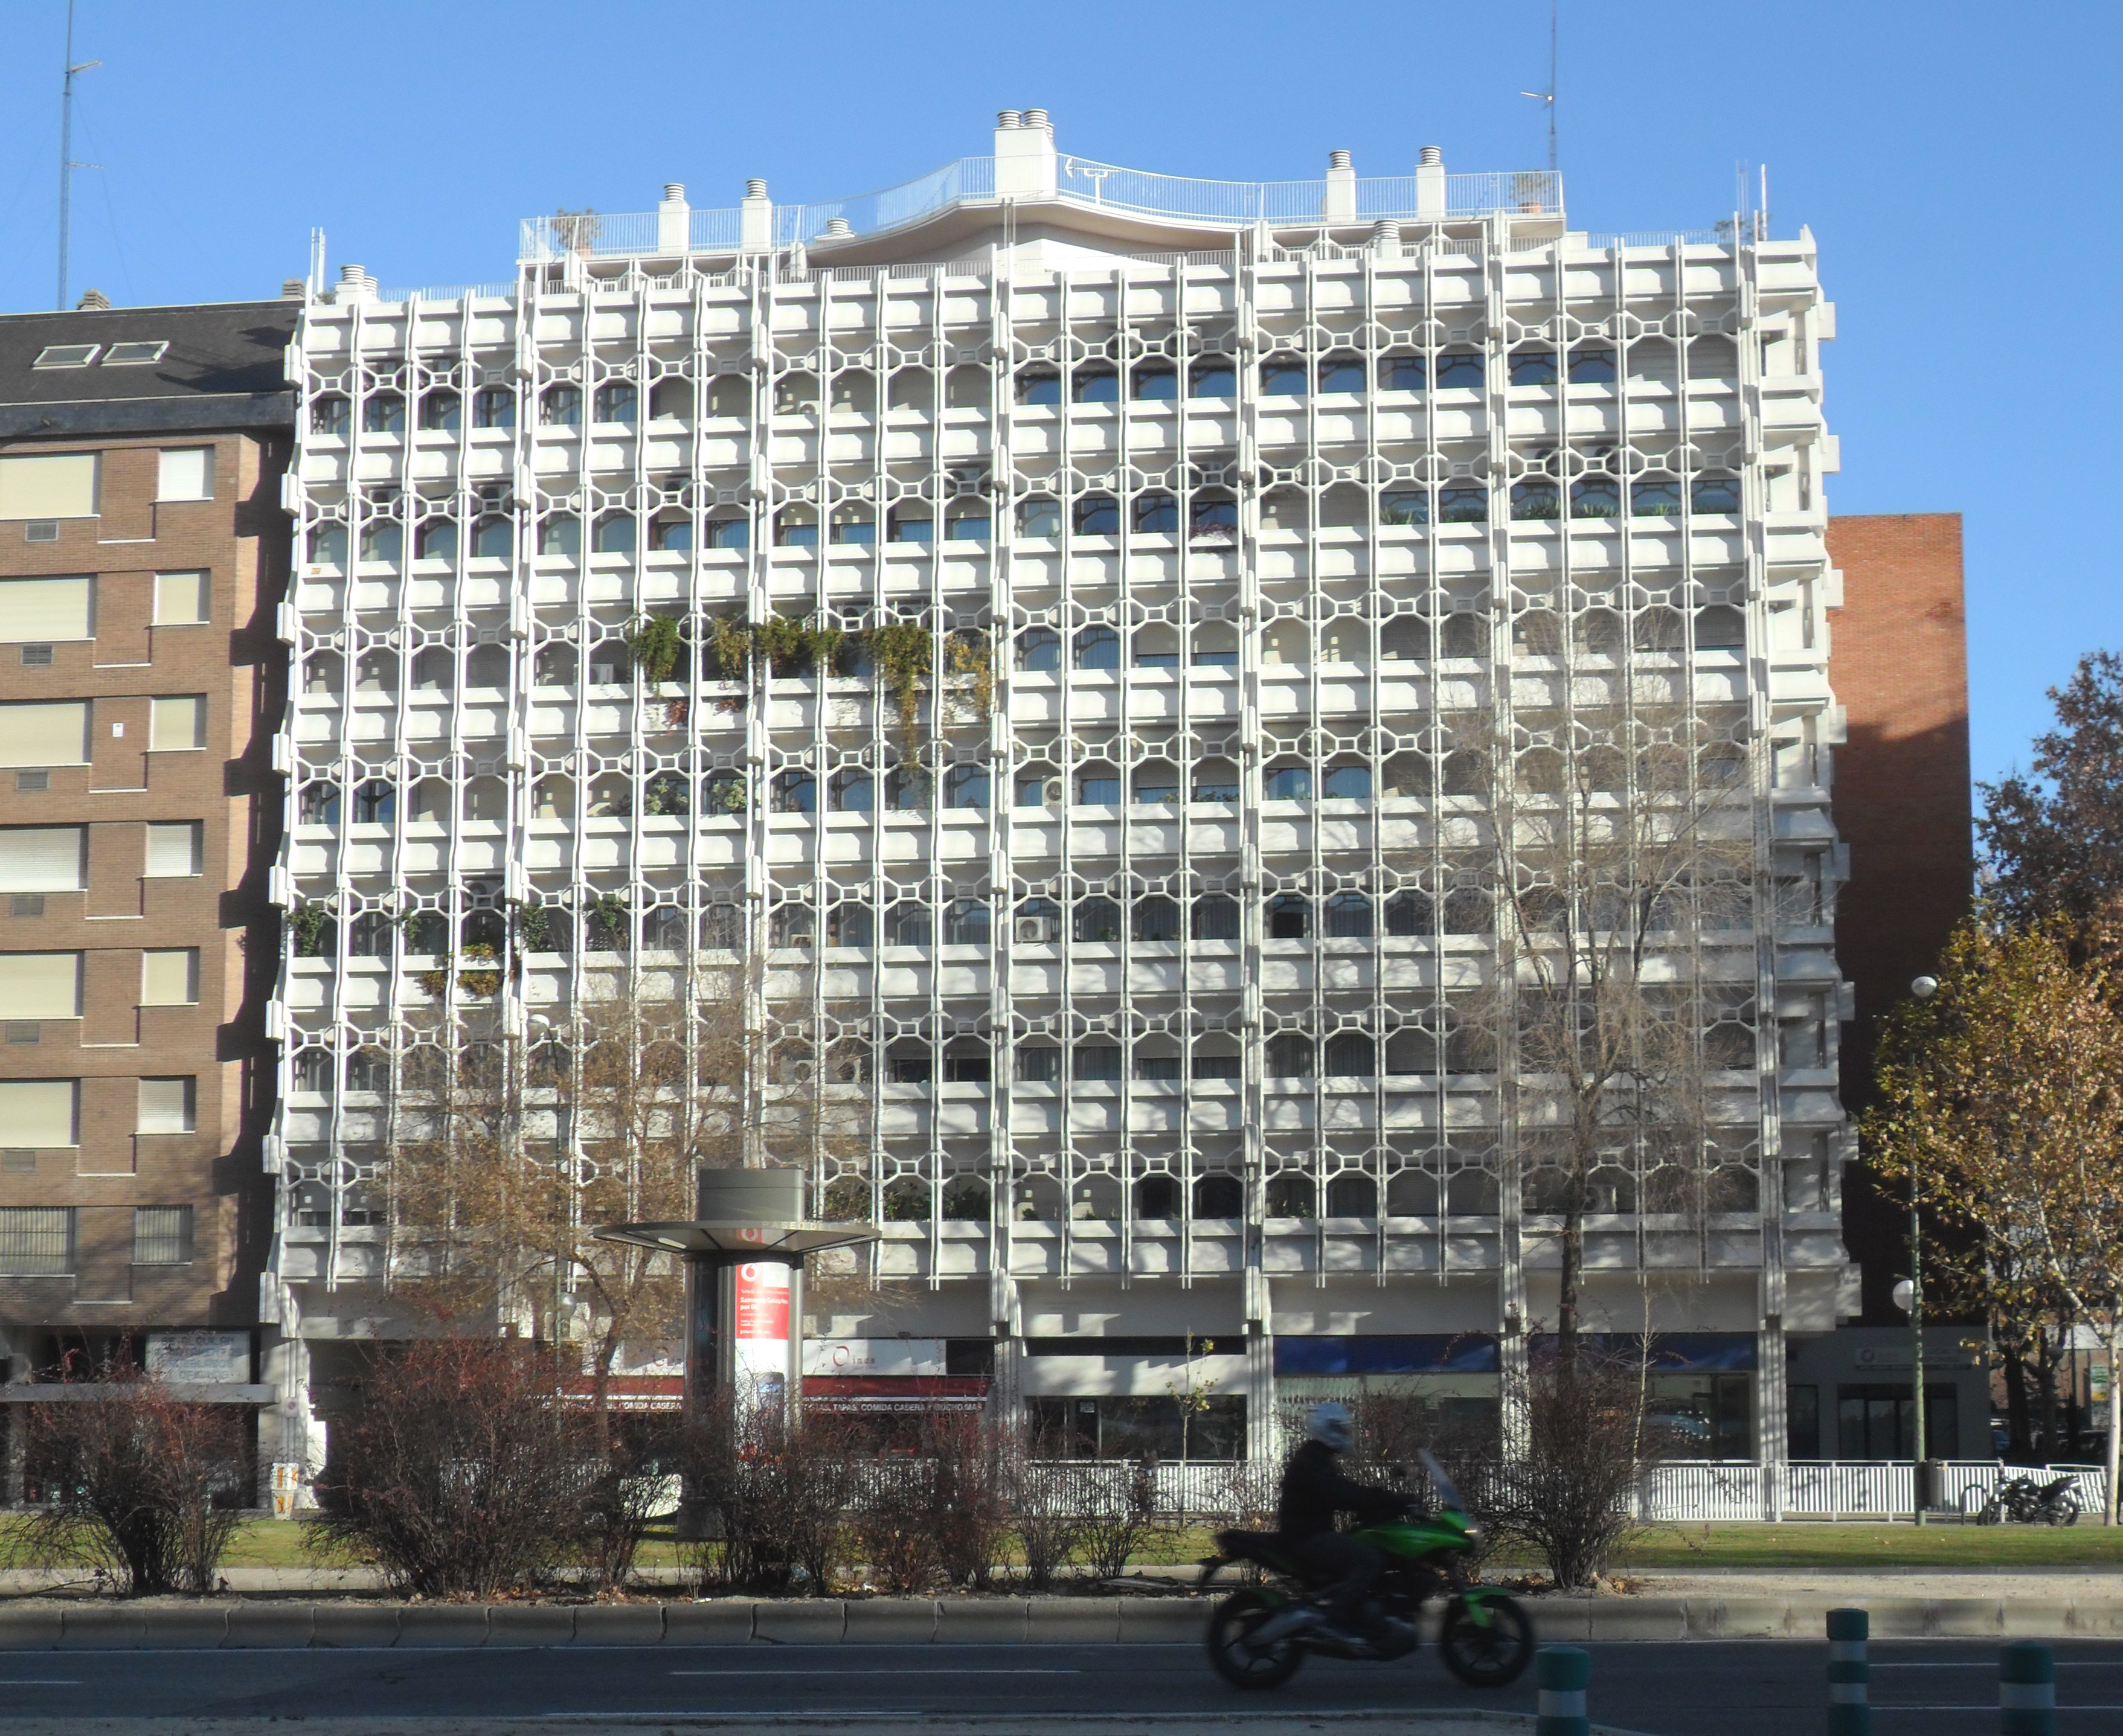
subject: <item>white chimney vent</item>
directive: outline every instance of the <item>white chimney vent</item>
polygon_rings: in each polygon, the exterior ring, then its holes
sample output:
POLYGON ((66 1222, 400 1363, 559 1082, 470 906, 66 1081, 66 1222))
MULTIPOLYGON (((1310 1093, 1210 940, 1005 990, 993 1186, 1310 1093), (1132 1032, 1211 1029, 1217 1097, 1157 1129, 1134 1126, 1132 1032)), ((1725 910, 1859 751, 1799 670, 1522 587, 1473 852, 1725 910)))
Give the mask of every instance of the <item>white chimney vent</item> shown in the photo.
POLYGON ((1352 222, 1357 218, 1357 194, 1352 152, 1344 149, 1332 150, 1325 180, 1322 212, 1323 219, 1329 222, 1352 222))

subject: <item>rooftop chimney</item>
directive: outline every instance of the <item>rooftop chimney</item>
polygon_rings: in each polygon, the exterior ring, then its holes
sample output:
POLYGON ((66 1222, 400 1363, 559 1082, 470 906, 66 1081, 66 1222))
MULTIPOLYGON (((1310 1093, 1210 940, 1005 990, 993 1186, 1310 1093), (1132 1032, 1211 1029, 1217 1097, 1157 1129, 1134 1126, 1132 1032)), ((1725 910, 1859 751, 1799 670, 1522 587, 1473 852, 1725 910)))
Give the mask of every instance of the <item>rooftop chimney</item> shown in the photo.
POLYGON ((1432 145, 1422 147, 1416 173, 1418 217, 1427 219, 1442 219, 1447 213, 1446 174, 1441 147, 1432 145))
POLYGON ((834 240, 852 237, 854 232, 849 222, 845 217, 837 216, 828 220, 822 233, 822 239, 834 240))
POLYGON ((343 264, 334 300, 342 305, 374 298, 377 281, 359 264, 343 264))
POLYGON ((77 304, 77 311, 108 311, 112 306, 106 294, 99 288, 91 287, 84 291, 77 304))
POLYGON ((1029 109, 1020 114, 1013 110, 1001 111, 995 135, 995 192, 999 198, 1051 199, 1057 195, 1057 169, 1052 131, 1045 109, 1029 109))
POLYGON ((741 205, 740 229, 740 248, 744 254, 771 253, 773 246, 773 209, 767 195, 767 184, 763 178, 752 177, 747 180, 745 195, 741 205))
POLYGON ((1400 225, 1392 219, 1379 219, 1373 226, 1371 236, 1372 248, 1375 255, 1383 258, 1398 258, 1401 250, 1400 225))
POLYGON ((288 278, 283 279, 279 297, 284 300, 301 301, 307 299, 307 283, 305 279, 288 278))
POLYGON ((1330 152, 1329 163, 1326 175, 1322 211, 1323 218, 1329 223, 1355 222, 1357 215, 1357 185, 1351 152, 1339 149, 1330 152))
POLYGON ((668 183, 664 185, 663 199, 658 208, 658 253, 667 255, 683 255, 690 251, 690 211, 687 202, 685 188, 682 183, 668 183))

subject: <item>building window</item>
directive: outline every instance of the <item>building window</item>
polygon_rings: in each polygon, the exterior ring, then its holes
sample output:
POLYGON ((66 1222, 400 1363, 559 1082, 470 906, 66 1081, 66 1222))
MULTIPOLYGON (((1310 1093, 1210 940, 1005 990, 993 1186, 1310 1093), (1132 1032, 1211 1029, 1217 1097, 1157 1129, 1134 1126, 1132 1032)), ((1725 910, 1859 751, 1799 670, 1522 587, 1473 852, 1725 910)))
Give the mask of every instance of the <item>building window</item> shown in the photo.
POLYGON ((372 779, 364 782, 357 788, 354 797, 354 814, 355 823, 387 825, 392 822, 395 813, 396 784, 385 780, 372 779))
POLYGON ((749 520, 741 517, 718 517, 709 519, 706 526, 706 547, 710 549, 741 550, 748 549, 749 542, 749 520))
POLYGON ((1572 518, 1613 519, 1621 516, 1620 489, 1616 479, 1602 475, 1584 476, 1572 483, 1571 489, 1571 515, 1572 518))
POLYGON ((47 345, 41 349, 31 365, 37 368, 68 368, 86 367, 92 363, 101 348, 97 344, 47 345))
POLYGON ((457 555, 458 538, 456 523, 449 520, 435 520, 424 522, 417 527, 415 536, 415 559, 453 561, 457 555))
POLYGON ((134 1210, 132 1263, 137 1266, 186 1265, 193 1259, 193 1209, 190 1205, 136 1207, 134 1210))
POLYGON ((809 770, 793 769, 777 774, 771 784, 770 805, 773 812, 809 815, 816 811, 816 779, 809 770))
POLYGON ((1208 760, 1197 763, 1193 771, 1191 799, 1197 802, 1236 802, 1240 798, 1239 774, 1235 764, 1225 760, 1208 760))
POLYGON ((973 899, 961 899, 947 906, 944 915, 944 945, 987 948, 991 943, 991 922, 990 909, 985 901, 973 899))
POLYGON ((1131 906, 1132 934, 1134 942, 1143 943, 1174 943, 1179 939, 1180 911, 1177 901, 1160 895, 1136 899, 1131 906))
POLYGON ((1074 667, 1080 671, 1099 671, 1118 670, 1122 660, 1119 634, 1111 626, 1094 624, 1080 629, 1074 638, 1074 667))
POLYGON ((1020 538, 1055 538, 1062 534, 1062 515, 1060 501, 1051 497, 1033 495, 1019 503, 1017 510, 1017 533, 1020 538))
POLYGON ((888 520, 888 540, 893 543, 930 544, 934 540, 934 508, 926 503, 916 503, 893 509, 888 520))
POLYGON ((1206 894, 1194 899, 1190 915, 1190 937, 1196 942, 1237 942, 1241 937, 1241 911, 1237 899, 1224 894, 1206 894))
POLYGON ((1179 504, 1176 497, 1166 494, 1151 493, 1137 496, 1133 503, 1132 520, 1134 531, 1138 534, 1175 534, 1179 528, 1179 504))
POLYGON ((990 774, 985 767, 976 765, 960 765, 952 767, 944 779, 945 806, 949 808, 986 809, 990 804, 990 774))
POLYGON ((1238 395, 1236 368, 1230 361, 1219 358, 1209 358, 1189 366, 1188 372, 1188 395, 1193 398, 1233 400, 1238 395))
POLYGON ((445 388, 431 391, 423 395, 420 401, 419 426, 426 431, 455 432, 460 430, 462 418, 462 397, 456 391, 445 388))
POLYGON ((1021 405, 1051 405, 1061 403, 1061 381, 1058 372, 1045 370, 1026 370, 1016 376, 1016 401, 1021 405))
POLYGON ((1635 480, 1631 485, 1630 508, 1633 515, 1645 517, 1678 517, 1682 510, 1680 483, 1673 476, 1656 475, 1635 480))
POLYGON ((596 393, 594 401, 594 418, 598 423, 632 425, 637 421, 638 394, 633 383, 623 381, 612 381, 600 387, 596 393))
POLYGON ((1015 657, 1017 669, 1027 672, 1055 672, 1061 667, 1061 637, 1055 629, 1043 626, 1033 626, 1021 629, 1016 636, 1015 657))
POLYGON ((1479 484, 1443 487, 1440 489, 1438 517, 1440 523, 1487 523, 1488 517, 1488 489, 1479 484))
POLYGON ((1118 902, 1108 897, 1095 896, 1077 901, 1073 908, 1072 929, 1074 939, 1080 944, 1118 944, 1123 935, 1122 910, 1118 902))
POLYGON ((926 770, 919 766, 894 766, 887 774, 885 781, 885 805, 888 810, 898 812, 925 812, 930 807, 930 777, 926 770))
POLYGON ((1179 397, 1177 371, 1169 364, 1144 364, 1135 367, 1131 375, 1131 396, 1139 401, 1174 401, 1179 397))
POLYGON ((345 397, 335 395, 325 395, 312 400, 309 429, 313 436, 344 438, 350 429, 350 403, 345 397))
POLYGON ((0 1275, 16 1277, 66 1276, 74 1270, 74 1210, 63 1207, 0 1207, 0 1275))
POLYGON ((1325 937, 1331 938, 1373 938, 1374 931, 1373 904, 1370 896, 1360 891, 1348 891, 1329 896, 1324 905, 1324 927, 1325 937))
POLYGON ((1741 510, 1739 480, 1734 476, 1712 475, 1696 478, 1691 486, 1691 506, 1694 512, 1708 513, 1737 513, 1741 510))
POLYGON ((1263 363, 1259 370, 1260 390, 1262 396, 1304 396, 1307 391, 1308 370, 1302 362, 1286 358, 1263 363))
POLYGON ((1366 391, 1366 367, 1361 356, 1338 354, 1327 357, 1319 365, 1318 391, 1322 393, 1361 395, 1366 391))
POLYGON ((1078 775, 1076 800, 1079 804, 1087 806, 1116 807, 1121 804, 1121 779, 1117 770, 1109 765, 1094 764, 1083 769, 1078 775))
POLYGON ((1176 805, 1179 794, 1178 769, 1169 761, 1154 760, 1138 765, 1134 774, 1133 800, 1136 805, 1176 805))
POLYGON ((1118 536, 1121 526, 1120 507, 1117 498, 1106 494, 1090 494, 1081 498, 1075 503, 1073 522, 1075 533, 1080 536, 1118 536))
POLYGON ((1263 796, 1265 800, 1306 801, 1312 798, 1312 780, 1310 768, 1298 765, 1280 765, 1270 768, 1263 775, 1263 796))
POLYGON ((843 768, 834 774, 829 786, 831 805, 834 811, 866 813, 873 810, 874 796, 873 776, 868 770, 857 767, 843 768))
POLYGON ((480 389, 475 395, 473 402, 473 424, 476 429, 509 430, 514 428, 516 419, 516 396, 511 389, 501 386, 490 386, 480 389))
MULTIPOLYGON (((1331 1037, 1324 1046, 1323 1073, 1329 1078, 1372 1078, 1375 1070, 1375 1046, 1371 1036, 1361 1032, 1342 1032, 1331 1037)), ((1352 1213, 1342 1215, 1362 1215, 1352 1213)))
POLYGON ((1427 382, 1427 370, 1425 358, 1419 355, 1397 354, 1386 356, 1380 363, 1380 381, 1381 390, 1417 391, 1424 390, 1427 382))
POLYGON ((1270 898, 1264 909, 1266 938, 1272 940, 1307 940, 1312 936, 1312 909, 1310 901, 1302 895, 1286 893, 1270 898))
POLYGON ((550 386, 541 396, 539 420, 543 426, 574 428, 581 423, 582 394, 577 386, 565 384, 550 386))
POLYGON ((987 540, 991 536, 991 517, 985 503, 957 503, 948 508, 945 522, 945 540, 953 542, 987 540))
POLYGON ((405 429, 405 400, 395 392, 372 393, 363 400, 363 427, 364 433, 373 434, 402 434, 405 429))
POLYGON ((502 517, 488 517, 477 521, 472 531, 471 556, 480 559, 509 559, 513 554, 513 520, 502 517))
POLYGON ((846 546, 872 546, 876 541, 876 522, 874 515, 866 508, 842 508, 834 511, 829 522, 828 539, 831 545, 846 546))
POLYGON ((1189 539, 1198 543, 1227 544, 1235 537, 1238 529, 1238 506, 1235 498, 1227 494, 1211 492, 1196 495, 1189 505, 1189 539))
POLYGON ((138 1083, 138 1107, 137 1131, 143 1135, 190 1134, 196 1130, 196 1082, 193 1077, 143 1078, 138 1083))
POLYGON ((1511 498, 1511 517, 1515 521, 1550 521, 1560 518, 1560 493, 1555 480, 1544 476, 1530 476, 1512 485, 1511 498))
POLYGON ((1514 352, 1509 358, 1509 381, 1513 386, 1551 386, 1557 383, 1558 372, 1555 353, 1550 350, 1528 349, 1514 352))
POLYGON ((1072 1078, 1077 1083, 1118 1083, 1122 1078, 1122 1050, 1116 1045, 1092 1042, 1076 1044, 1072 1054, 1072 1078))
POLYGON ((1570 353, 1568 379, 1572 385, 1612 384, 1616 381, 1615 353, 1611 349, 1596 348, 1579 348, 1570 353))
POLYGON ((1339 764, 1329 768, 1323 777, 1322 794, 1327 799, 1370 800, 1372 791, 1371 768, 1363 765, 1339 764))
POLYGON ((1119 396, 1119 383, 1117 370, 1106 367, 1090 367, 1076 368, 1071 376, 1071 400, 1079 404, 1103 404, 1118 402, 1119 396))
POLYGON ((188 877, 203 873, 203 821, 149 822, 147 824, 146 875, 149 877, 188 877))
POLYGON ((1381 494, 1380 504, 1380 522, 1386 526, 1422 526, 1430 522, 1428 492, 1426 489, 1391 490, 1381 494))
POLYGON ((1062 1050, 1057 1046, 1046 1044, 1024 1044, 1015 1048, 1014 1070, 1016 1080, 1025 1083, 1056 1083, 1061 1079, 1062 1050))
POLYGON ((164 503, 209 501, 213 498, 213 449, 209 447, 165 449, 158 454, 157 501, 164 503))
POLYGON ((403 550, 403 526, 392 520, 371 520, 361 528, 358 555, 362 563, 397 566, 401 560, 403 550))

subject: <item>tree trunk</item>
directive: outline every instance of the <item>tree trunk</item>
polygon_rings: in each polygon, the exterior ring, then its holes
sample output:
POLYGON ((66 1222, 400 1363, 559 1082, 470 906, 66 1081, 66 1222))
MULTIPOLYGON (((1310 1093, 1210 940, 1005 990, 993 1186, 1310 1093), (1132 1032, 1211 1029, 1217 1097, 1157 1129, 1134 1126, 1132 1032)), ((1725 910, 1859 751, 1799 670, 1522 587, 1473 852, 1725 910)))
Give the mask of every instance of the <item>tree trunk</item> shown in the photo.
POLYGON ((1580 1333, 1579 1294, 1582 1280, 1584 1247, 1583 1204, 1575 1187, 1564 1216, 1557 1319, 1557 1353, 1561 1368, 1574 1370, 1578 1360, 1580 1333))
POLYGON ((2106 1339, 2108 1363, 2108 1392, 2106 1463, 2107 1473, 2103 1523, 2113 1528, 2118 1521, 2119 1447, 2123 1447, 2123 1381, 2119 1381, 2119 1351, 2123 1351, 2123 1314, 2111 1313, 2106 1339))
POLYGON ((2022 1460, 2032 1458, 2032 1421, 2023 1341, 2016 1341, 2005 1348, 2003 1369, 2007 1396, 2009 1438, 2008 1452, 2022 1460))
POLYGON ((2043 1453, 2046 1458, 2053 1459, 2058 1457, 2058 1411, 2056 1383, 2056 1358, 2046 1325, 2041 1332, 2037 1345, 2037 1371, 2041 1396, 2043 1453))

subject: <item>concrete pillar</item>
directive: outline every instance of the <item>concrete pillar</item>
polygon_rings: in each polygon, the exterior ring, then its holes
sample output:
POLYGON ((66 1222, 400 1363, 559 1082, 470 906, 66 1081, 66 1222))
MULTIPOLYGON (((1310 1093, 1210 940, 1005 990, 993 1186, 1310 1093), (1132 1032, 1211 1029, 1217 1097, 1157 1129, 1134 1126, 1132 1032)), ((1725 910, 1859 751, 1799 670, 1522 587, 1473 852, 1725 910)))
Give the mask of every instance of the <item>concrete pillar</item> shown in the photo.
POLYGON ((658 206, 658 254, 682 256, 690 251, 690 211, 682 183, 666 184, 663 198, 658 206))

